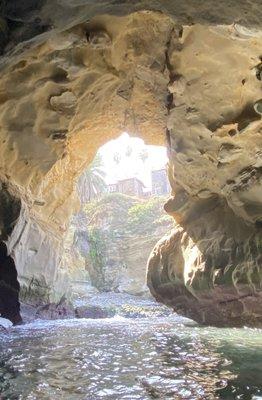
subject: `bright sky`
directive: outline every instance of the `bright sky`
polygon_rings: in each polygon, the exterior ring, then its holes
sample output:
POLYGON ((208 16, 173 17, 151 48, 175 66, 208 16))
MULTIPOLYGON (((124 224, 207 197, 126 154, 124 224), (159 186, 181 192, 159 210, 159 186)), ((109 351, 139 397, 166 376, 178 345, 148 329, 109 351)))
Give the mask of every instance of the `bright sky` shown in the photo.
POLYGON ((123 133, 118 139, 110 141, 100 148, 99 153, 102 157, 104 166, 103 168, 106 173, 106 184, 115 183, 116 181, 132 177, 137 177, 144 183, 147 188, 151 189, 151 171, 165 168, 167 160, 166 148, 161 146, 152 146, 146 145, 142 139, 130 137, 127 133, 123 133), (140 157, 141 152, 149 155, 143 162, 140 157), (118 163, 114 160, 119 159, 118 163))

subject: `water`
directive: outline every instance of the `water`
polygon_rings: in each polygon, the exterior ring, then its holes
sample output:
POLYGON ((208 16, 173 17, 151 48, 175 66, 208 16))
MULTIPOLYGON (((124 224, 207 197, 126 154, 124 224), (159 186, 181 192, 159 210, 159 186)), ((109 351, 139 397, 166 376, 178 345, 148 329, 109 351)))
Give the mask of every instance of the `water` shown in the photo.
MULTIPOLYGON (((177 400, 214 399, 262 399, 262 331, 255 329, 224 329, 200 327, 190 321, 174 315, 166 315, 164 310, 162 316, 157 312, 145 317, 143 313, 141 318, 127 318, 117 315, 112 318, 93 320, 38 321, 15 328, 8 334, 0 334, 0 399, 9 400, 39 399, 44 400, 97 400, 101 399, 112 400, 179 399, 177 400)), ((150 302, 144 303, 138 302, 138 308, 150 306, 150 302)), ((131 306, 137 305, 135 300, 131 306)), ((156 310, 153 302, 152 309, 156 310)))

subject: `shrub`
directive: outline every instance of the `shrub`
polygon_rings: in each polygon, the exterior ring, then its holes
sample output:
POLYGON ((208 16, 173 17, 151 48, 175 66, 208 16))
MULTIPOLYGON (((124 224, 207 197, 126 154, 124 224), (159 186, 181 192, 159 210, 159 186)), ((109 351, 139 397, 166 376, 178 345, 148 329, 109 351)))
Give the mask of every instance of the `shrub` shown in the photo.
POLYGON ((159 198, 153 198, 145 202, 132 206, 128 211, 128 226, 130 230, 142 231, 147 230, 146 227, 150 227, 154 222, 161 214, 163 205, 163 199, 158 197, 159 198))

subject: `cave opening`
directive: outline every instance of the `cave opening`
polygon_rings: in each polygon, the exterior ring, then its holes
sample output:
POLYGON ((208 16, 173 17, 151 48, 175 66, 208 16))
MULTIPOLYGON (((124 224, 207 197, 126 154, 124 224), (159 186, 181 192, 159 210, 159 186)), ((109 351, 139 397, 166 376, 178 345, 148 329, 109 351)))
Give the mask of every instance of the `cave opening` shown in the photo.
POLYGON ((20 285, 18 279, 18 274, 14 260, 8 252, 8 248, 6 244, 8 241, 13 231, 21 210, 21 201, 11 193, 11 191, 7 184, 1 182, 0 187, 0 218, 1 222, 0 227, 0 316, 9 320, 14 324, 18 324, 22 322, 20 311, 19 293, 20 289, 20 285))
POLYGON ((20 285, 18 281, 16 268, 15 263, 12 257, 8 253, 6 244, 2 241, 0 241, 0 313, 1 317, 8 319, 14 324, 18 324, 22 322, 20 311, 19 295, 20 285))
POLYGON ((142 295, 148 292, 146 281, 146 274, 147 260, 156 243, 173 225, 173 219, 165 213, 163 207, 171 190, 167 176, 167 160, 166 147, 160 146, 147 145, 142 139, 130 136, 125 132, 116 139, 111 140, 100 147, 93 160, 80 177, 77 186, 78 193, 81 203, 81 210, 73 216, 66 242, 66 264, 75 266, 74 271, 70 271, 74 292, 90 290, 90 286, 101 292, 122 292, 134 295, 142 295))

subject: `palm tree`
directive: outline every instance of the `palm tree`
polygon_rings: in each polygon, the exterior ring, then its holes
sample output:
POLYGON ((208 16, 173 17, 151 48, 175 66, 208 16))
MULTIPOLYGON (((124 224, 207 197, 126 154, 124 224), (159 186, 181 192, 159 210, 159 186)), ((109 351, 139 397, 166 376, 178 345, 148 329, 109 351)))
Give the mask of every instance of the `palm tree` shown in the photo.
POLYGON ((121 159, 121 154, 120 156, 119 152, 115 152, 113 156, 113 158, 114 162, 118 165, 120 163, 121 159))
POLYGON ((130 157, 133 151, 132 147, 131 147, 129 144, 126 148, 125 156, 128 157, 130 157))
POLYGON ((106 174, 103 168, 103 164, 101 155, 98 152, 93 161, 84 172, 80 178, 78 182, 78 191, 81 203, 85 203, 90 201, 98 197, 102 193, 106 191, 106 187, 105 178, 106 174))
POLYGON ((143 148, 139 154, 139 157, 143 164, 144 162, 145 164, 146 159, 147 161, 148 156, 148 152, 146 148, 143 148))

